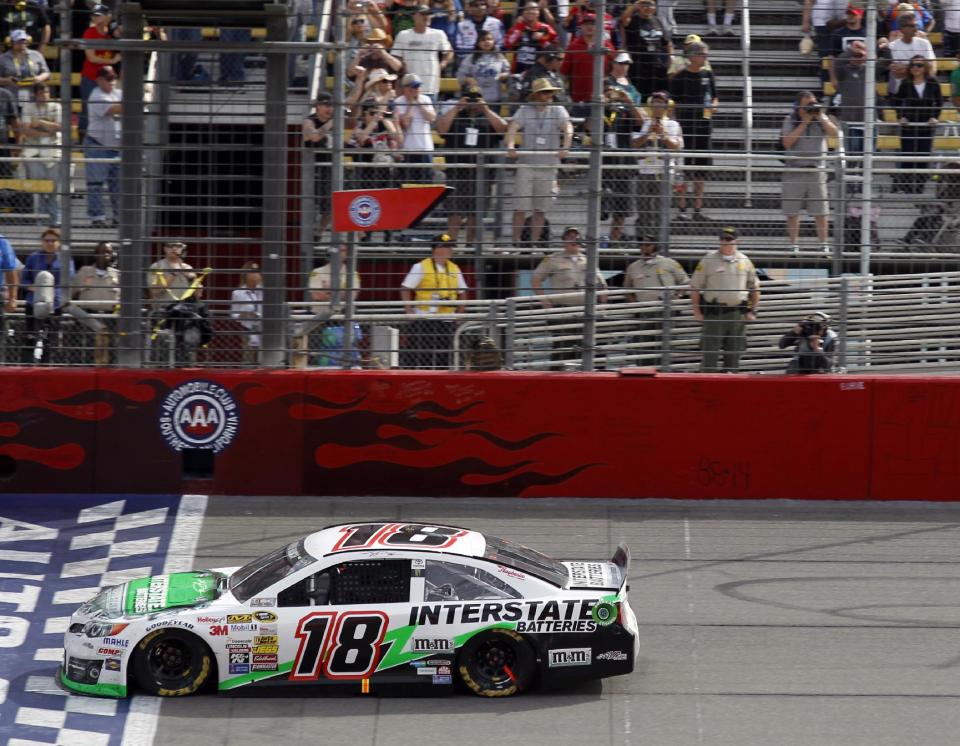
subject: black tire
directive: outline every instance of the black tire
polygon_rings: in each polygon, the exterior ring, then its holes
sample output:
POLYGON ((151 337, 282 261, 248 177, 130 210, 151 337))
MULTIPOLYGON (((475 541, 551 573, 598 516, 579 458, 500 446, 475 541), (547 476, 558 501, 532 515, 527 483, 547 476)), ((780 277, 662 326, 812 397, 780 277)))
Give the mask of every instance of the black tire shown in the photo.
POLYGON ((215 662, 212 653, 205 643, 188 631, 170 628, 157 630, 147 635, 136 646, 133 657, 135 679, 140 688, 147 694, 168 697, 185 696, 195 693, 214 678, 215 662))
POLYGON ((532 682, 536 673, 536 656, 530 645, 520 634, 508 629, 492 629, 474 636, 461 649, 457 659, 459 678, 465 687, 479 696, 492 697, 502 697, 511 696, 525 690, 532 682))

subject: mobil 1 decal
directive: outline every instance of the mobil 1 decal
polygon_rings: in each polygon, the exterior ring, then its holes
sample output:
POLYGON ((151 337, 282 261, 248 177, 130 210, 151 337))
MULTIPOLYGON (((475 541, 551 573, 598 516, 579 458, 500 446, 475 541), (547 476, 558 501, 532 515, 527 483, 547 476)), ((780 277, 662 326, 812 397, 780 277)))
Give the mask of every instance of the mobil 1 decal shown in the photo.
POLYGON ((388 618, 385 613, 377 611, 350 611, 341 613, 325 611, 310 613, 299 621, 296 632, 299 643, 297 654, 289 678, 294 681, 314 681, 322 676, 331 679, 362 679, 372 675, 379 660, 380 648, 387 630, 388 618))
POLYGON ((593 632, 597 625, 591 612, 598 603, 596 599, 575 599, 571 600, 489 602, 424 605, 416 605, 411 608, 408 624, 417 626, 476 624, 482 625, 501 622, 516 622, 516 631, 530 633, 552 633, 593 632))

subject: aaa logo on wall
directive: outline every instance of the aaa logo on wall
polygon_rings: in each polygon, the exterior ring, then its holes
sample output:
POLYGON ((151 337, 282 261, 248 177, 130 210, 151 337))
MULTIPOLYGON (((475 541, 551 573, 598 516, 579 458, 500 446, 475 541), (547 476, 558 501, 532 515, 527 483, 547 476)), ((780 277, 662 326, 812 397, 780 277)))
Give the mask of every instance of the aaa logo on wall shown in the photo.
POLYGON ((190 381, 179 385, 166 396, 161 404, 160 421, 161 434, 172 449, 179 451, 186 449, 208 449, 218 453, 224 450, 236 436, 239 426, 238 404, 230 392, 218 384, 207 381, 190 381))
POLYGON ((350 218, 357 226, 364 227, 368 227, 373 225, 379 220, 381 213, 381 207, 379 201, 374 197, 370 195, 363 195, 356 198, 350 203, 349 210, 350 218))

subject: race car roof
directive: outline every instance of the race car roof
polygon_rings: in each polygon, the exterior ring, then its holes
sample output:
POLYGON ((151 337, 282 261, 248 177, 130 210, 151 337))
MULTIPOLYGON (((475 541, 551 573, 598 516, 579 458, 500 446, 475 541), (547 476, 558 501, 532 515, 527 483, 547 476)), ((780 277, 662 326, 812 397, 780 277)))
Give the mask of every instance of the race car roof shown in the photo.
POLYGON ((484 557, 487 539, 481 533, 457 527, 429 524, 376 521, 364 523, 352 523, 329 526, 306 537, 304 547, 309 554, 318 558, 337 553, 367 549, 398 549, 428 551, 474 557, 484 557))

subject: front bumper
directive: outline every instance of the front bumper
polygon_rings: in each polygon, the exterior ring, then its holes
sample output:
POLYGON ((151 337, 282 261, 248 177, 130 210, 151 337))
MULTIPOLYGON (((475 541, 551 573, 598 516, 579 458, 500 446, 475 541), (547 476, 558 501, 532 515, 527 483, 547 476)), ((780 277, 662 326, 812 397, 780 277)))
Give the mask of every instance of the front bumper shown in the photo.
MULTIPOLYGON (((65 659, 65 663, 57 668, 56 680, 59 685, 70 692, 94 696, 125 698, 127 694, 127 686, 124 684, 103 682, 90 683, 88 674, 85 678, 89 681, 84 682, 72 680, 67 674, 67 666, 71 664, 73 676, 80 675, 76 669, 76 659, 65 659)), ((102 663, 104 661, 96 661, 102 663)))
POLYGON ((57 681, 63 687, 73 692, 97 696, 126 698, 128 692, 127 681, 127 648, 117 646, 116 641, 109 643, 97 638, 91 639, 79 634, 67 631, 64 636, 64 655, 57 673, 57 681))

